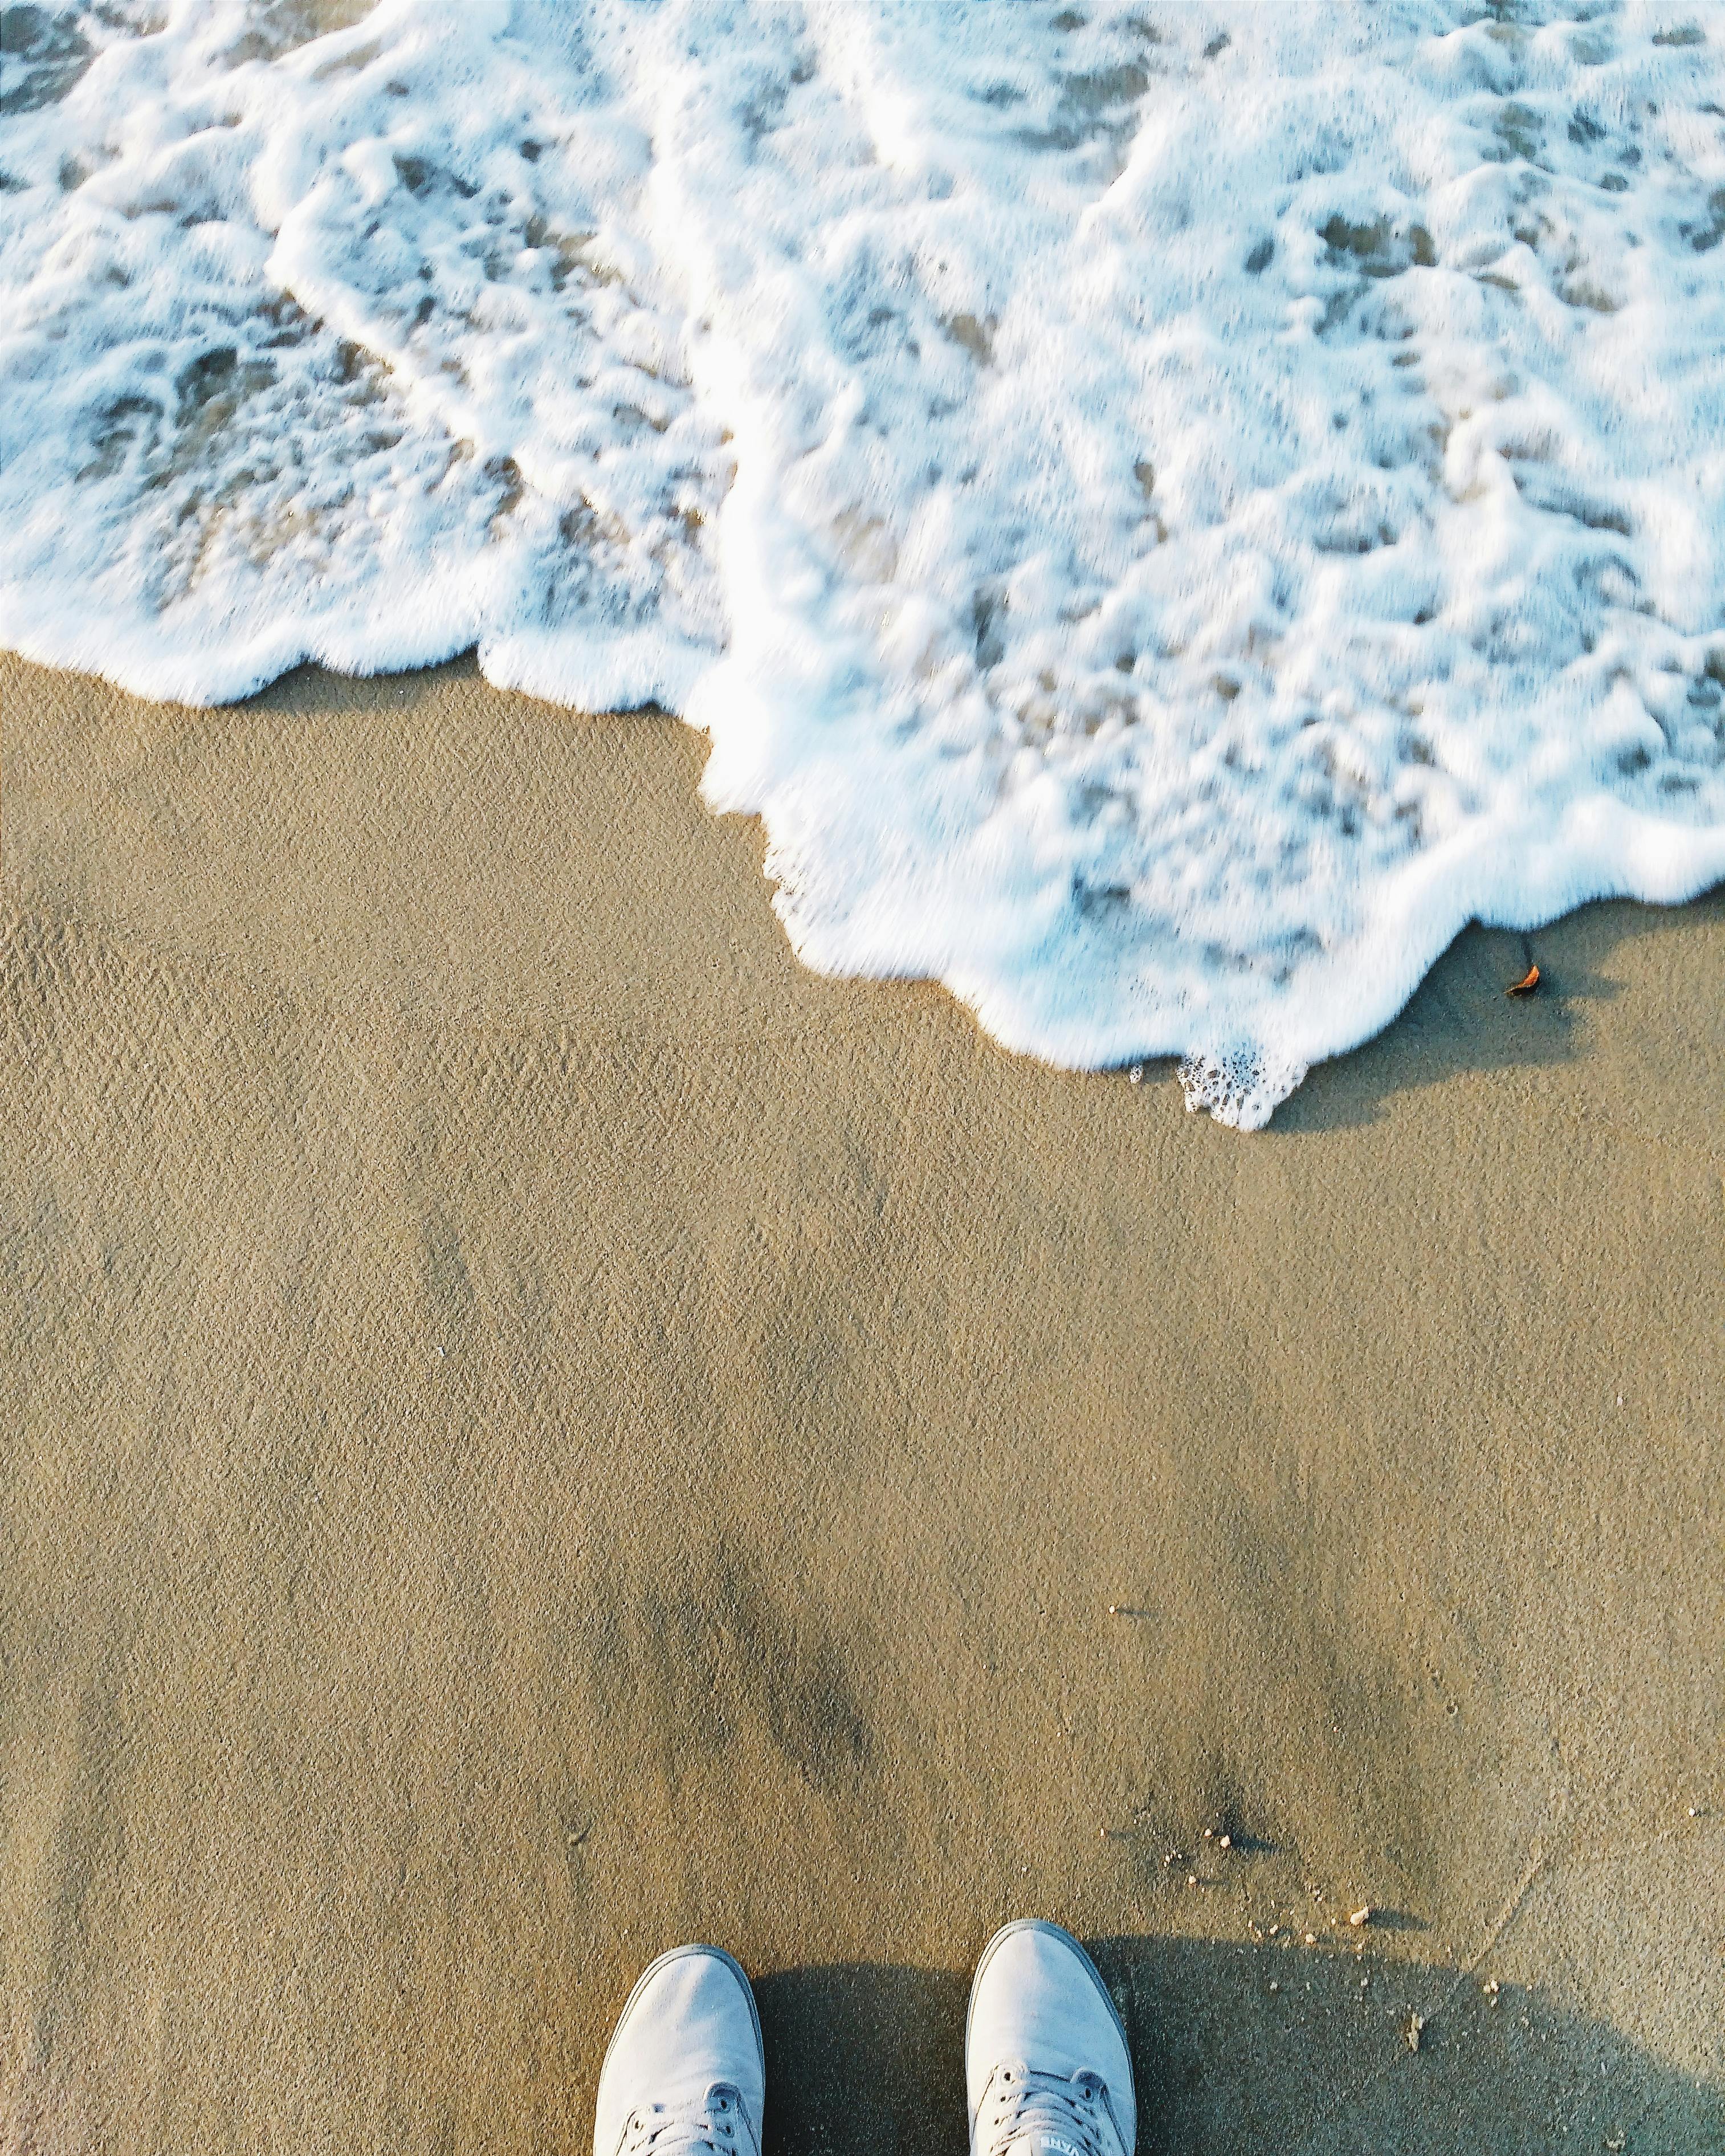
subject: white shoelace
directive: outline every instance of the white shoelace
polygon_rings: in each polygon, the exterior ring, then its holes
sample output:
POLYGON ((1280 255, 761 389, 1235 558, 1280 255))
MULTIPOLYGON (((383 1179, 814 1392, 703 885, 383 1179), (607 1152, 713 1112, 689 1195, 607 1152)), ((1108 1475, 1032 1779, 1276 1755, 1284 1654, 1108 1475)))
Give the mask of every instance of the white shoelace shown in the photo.
POLYGON ((619 2156, 755 2156, 756 2142, 736 2088, 716 2083, 703 2094, 675 2104, 655 2103, 642 2107, 629 2116, 619 2156))
POLYGON ((979 2109, 974 2145, 975 2156, 1003 2156, 1003 2152, 1034 2140, 1070 2149, 1075 2156, 1120 2156, 1120 2140, 1101 2078, 1087 2072, 1067 2080, 1016 2066, 999 2068, 991 2080, 979 2109))

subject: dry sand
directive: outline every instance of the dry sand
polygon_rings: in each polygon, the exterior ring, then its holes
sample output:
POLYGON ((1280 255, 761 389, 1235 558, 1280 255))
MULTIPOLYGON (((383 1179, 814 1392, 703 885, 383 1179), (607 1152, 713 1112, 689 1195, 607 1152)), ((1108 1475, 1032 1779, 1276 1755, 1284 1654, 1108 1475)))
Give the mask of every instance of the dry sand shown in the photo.
POLYGON ((1533 939, 1555 993, 1510 1004, 1519 938, 1465 936, 1386 1038, 1313 1078, 1260 1137, 1188 1119, 1169 1080, 1065 1076, 1001 1053, 935 988, 819 981, 796 966, 770 909, 757 831, 700 806, 701 742, 667 719, 587 720, 486 689, 467 667, 363 685, 304 673, 240 710, 170 710, 4 662, 4 1342, 0 1343, 0 2148, 18 2151, 582 2151, 608 2024, 641 1963, 689 1935, 728 1943, 757 1975, 770 2049, 769 2148, 960 2151, 959 2035, 968 1966, 1001 1919, 1045 1912, 1093 1939, 1132 2026, 1149 2151, 1717 2151, 1725 2145, 1724 906, 1594 909, 1533 939))

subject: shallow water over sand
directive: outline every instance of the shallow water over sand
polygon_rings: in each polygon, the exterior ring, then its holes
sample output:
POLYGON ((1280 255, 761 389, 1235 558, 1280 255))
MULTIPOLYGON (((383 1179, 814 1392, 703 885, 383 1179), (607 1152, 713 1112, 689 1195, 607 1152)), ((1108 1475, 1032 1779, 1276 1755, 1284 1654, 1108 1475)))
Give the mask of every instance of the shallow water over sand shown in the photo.
POLYGON ((0 638, 164 698, 233 698, 307 656, 367 672, 477 650, 491 680, 593 711, 657 701, 708 730, 707 798, 765 818, 780 911, 798 953, 819 969, 941 978, 1008 1044, 1074 1066, 1180 1053, 1193 1101, 1254 1125, 1310 1066, 1383 1025, 1469 917, 1530 926, 1601 892, 1674 901, 1725 874, 1725 40, 1669 8, 1363 4, 988 8, 853 0, 302 7, 188 4, 21 11, 0 132, 0 638))

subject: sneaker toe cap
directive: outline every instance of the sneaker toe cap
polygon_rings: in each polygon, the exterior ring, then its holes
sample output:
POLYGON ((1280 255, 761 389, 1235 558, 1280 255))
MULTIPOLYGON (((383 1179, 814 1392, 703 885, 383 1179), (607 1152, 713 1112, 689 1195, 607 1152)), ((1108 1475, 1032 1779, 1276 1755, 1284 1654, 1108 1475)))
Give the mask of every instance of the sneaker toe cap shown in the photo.
POLYGON ((716 2082, 734 2086, 742 2100, 754 2137, 759 2138, 764 2099, 764 2061, 757 2010, 746 1974, 731 1956, 715 1948, 689 1944, 659 1958, 638 1980, 617 2025, 601 2071, 595 2117, 594 2156, 614 2156, 629 2113, 643 2104, 700 2096, 716 2082))
POLYGON ((1129 2051, 1117 2011, 1091 1958, 1076 1940, 1056 1926, 1028 1919, 1004 1928, 984 1952, 973 1989, 967 2034, 967 2082, 969 2111, 973 2122, 989 2076, 1000 2062, 1012 2061, 1066 2079, 1085 2071, 1098 2074, 1107 2086, 1111 2108, 1128 2152, 1135 2138, 1136 2112, 1129 2051))

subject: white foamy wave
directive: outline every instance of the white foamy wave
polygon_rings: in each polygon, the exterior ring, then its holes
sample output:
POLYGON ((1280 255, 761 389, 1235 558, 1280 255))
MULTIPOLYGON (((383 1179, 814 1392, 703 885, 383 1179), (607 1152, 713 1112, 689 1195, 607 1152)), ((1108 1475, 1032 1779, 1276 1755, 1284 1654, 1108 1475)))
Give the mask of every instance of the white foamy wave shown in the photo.
POLYGON ((429 662, 475 644, 491 679, 590 709, 659 701, 709 732, 708 798, 766 819, 780 909, 798 952, 823 969, 941 977, 1009 1045, 1080 1067, 1178 1053, 1194 1104, 1253 1126, 1310 1066, 1378 1029, 1468 918, 1530 926, 1608 891, 1671 901, 1725 875, 1725 31, 1714 8, 1391 0, 1082 6, 949 0, 213 1, 109 5, 9 8, 0 102, 0 639, 31 656, 194 701, 239 696, 304 658, 360 671, 429 662))

